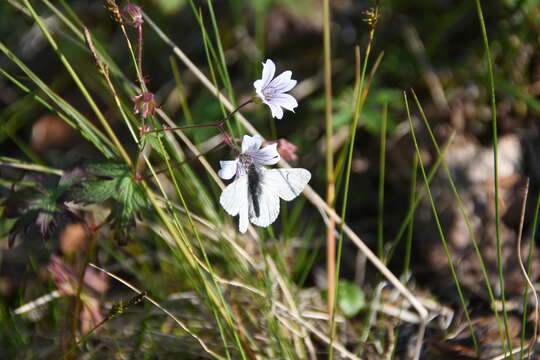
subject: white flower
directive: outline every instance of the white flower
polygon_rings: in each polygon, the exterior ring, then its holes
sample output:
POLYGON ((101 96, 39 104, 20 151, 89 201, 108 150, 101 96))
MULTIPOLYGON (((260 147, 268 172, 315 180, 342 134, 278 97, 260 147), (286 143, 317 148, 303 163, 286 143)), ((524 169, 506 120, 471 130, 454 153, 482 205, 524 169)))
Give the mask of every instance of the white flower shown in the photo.
POLYGON ((280 157, 277 151, 276 143, 261 148, 262 138, 258 136, 252 136, 244 135, 242 143, 242 151, 237 159, 230 161, 220 161, 221 168, 218 173, 221 178, 226 179, 236 178, 224 189, 220 197, 220 203, 231 216, 239 215, 239 231, 243 233, 247 231, 249 221, 255 225, 265 227, 273 223, 278 217, 280 210, 280 198, 287 201, 292 200, 302 192, 311 178, 310 172, 304 169, 266 169, 264 165, 274 165, 279 161, 280 157))
POLYGON ((273 117, 280 119, 283 117, 283 108, 293 112, 295 107, 299 106, 295 98, 286 92, 291 90, 296 85, 297 81, 291 79, 292 71, 286 71, 274 78, 275 72, 275 65, 273 61, 269 59, 267 59, 263 66, 262 78, 254 82, 254 86, 256 91, 257 96, 261 99, 263 103, 269 106, 273 117))
POLYGON ((240 156, 234 160, 220 161, 221 168, 218 172, 218 174, 222 179, 229 180, 234 176, 239 177, 246 174, 249 165, 253 164, 258 168, 259 168, 265 165, 273 165, 279 162, 280 156, 277 150, 277 143, 272 144, 261 148, 263 140, 260 136, 254 136, 244 135, 242 142, 242 150, 240 156))

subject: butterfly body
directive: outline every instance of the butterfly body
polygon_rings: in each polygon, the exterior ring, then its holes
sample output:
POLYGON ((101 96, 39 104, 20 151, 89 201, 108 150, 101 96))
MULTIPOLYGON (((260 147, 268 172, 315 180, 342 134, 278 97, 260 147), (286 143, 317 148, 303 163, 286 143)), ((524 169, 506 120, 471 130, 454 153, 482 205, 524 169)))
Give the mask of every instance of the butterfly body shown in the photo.
POLYGON ((254 212, 257 217, 260 216, 260 211, 259 200, 261 189, 261 182, 260 175, 255 165, 253 163, 248 166, 247 172, 248 182, 248 194, 250 197, 251 203, 253 207, 254 212))

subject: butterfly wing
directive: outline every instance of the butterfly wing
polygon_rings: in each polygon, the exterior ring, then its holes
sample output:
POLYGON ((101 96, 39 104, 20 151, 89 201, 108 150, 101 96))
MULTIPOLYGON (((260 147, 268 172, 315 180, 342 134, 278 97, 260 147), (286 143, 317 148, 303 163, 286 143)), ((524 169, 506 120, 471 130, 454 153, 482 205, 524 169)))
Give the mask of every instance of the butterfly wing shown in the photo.
POLYGON ((266 227, 274 222, 277 218, 280 211, 279 196, 275 193, 271 187, 265 184, 265 174, 269 171, 261 167, 260 174, 260 190, 257 198, 249 197, 249 218, 252 223, 257 226, 266 227), (257 216, 255 209, 254 201, 258 201, 258 208, 259 212, 257 216))
POLYGON ((267 187, 271 188, 279 197, 289 202, 300 194, 308 183, 311 177, 311 174, 308 170, 300 168, 290 168, 288 169, 275 169, 267 170, 264 177, 263 184, 267 187))
POLYGON ((311 177, 311 173, 307 170, 298 168, 290 169, 272 169, 260 168, 260 192, 257 198, 253 199, 249 194, 248 187, 248 176, 244 175, 238 178, 225 188, 220 197, 220 203, 227 213, 233 216, 239 215, 239 231, 244 234, 247 230, 249 220, 256 226, 266 227, 273 223, 278 217, 280 210, 279 198, 289 201, 298 196, 304 189, 311 177), (255 207, 252 201, 258 201, 259 215, 255 214, 255 207))
POLYGON ((293 199, 301 193, 311 178, 310 172, 304 169, 297 168, 293 169, 269 169, 262 168, 260 172, 261 175, 260 194, 258 198, 259 202, 259 216, 257 216, 253 210, 253 199, 249 198, 250 206, 250 210, 249 217, 251 222, 255 225, 265 227, 273 223, 278 217, 280 210, 279 198, 289 201, 293 199))
POLYGON ((247 231, 249 215, 248 184, 247 175, 243 175, 235 180, 224 189, 220 197, 220 203, 227 213, 233 216, 239 215, 239 231, 243 233, 247 231))

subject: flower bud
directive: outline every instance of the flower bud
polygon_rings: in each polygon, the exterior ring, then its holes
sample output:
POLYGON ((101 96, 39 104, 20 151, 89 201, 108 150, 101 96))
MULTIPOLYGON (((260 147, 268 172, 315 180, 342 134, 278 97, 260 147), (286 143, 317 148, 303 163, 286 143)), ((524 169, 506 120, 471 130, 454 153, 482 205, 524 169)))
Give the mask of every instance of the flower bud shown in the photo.
POLYGON ((134 114, 139 114, 143 119, 149 116, 154 116, 156 110, 160 107, 155 101, 155 95, 149 92, 145 92, 133 97, 132 100, 135 104, 133 110, 134 114))
POLYGON ((121 14, 126 23, 136 28, 142 25, 144 21, 143 21, 141 8, 139 6, 129 3, 121 10, 121 14))

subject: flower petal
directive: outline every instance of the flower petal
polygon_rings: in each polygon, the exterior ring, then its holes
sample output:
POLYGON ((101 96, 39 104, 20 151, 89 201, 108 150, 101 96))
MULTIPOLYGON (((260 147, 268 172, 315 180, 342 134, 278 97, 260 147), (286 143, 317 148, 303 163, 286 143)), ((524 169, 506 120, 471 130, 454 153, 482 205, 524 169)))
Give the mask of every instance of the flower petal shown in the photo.
POLYGON ((221 168, 218 172, 219 177, 226 180, 230 179, 236 175, 238 167, 238 159, 234 160, 220 161, 220 164, 221 168))
POLYGON ((265 101, 264 103, 268 105, 270 107, 272 115, 272 117, 279 119, 281 119, 283 116, 283 111, 281 107, 277 104, 272 101, 271 102, 265 101))
POLYGON ((273 165, 279 162, 280 156, 277 150, 277 143, 269 145, 249 154, 254 160, 258 165, 273 165))
POLYGON ((256 135, 254 136, 244 135, 242 142, 242 153, 252 153, 260 149, 262 143, 262 139, 261 137, 256 135))
POLYGON ((259 80, 254 81, 253 85, 256 90, 257 93, 261 92, 263 87, 263 83, 262 79, 257 79, 259 80))
POLYGON ((292 95, 286 94, 277 94, 272 97, 272 98, 271 102, 276 105, 280 106, 286 109, 287 110, 294 112, 294 109, 299 106, 296 100, 292 95))
POLYGON ((264 62, 263 64, 262 81, 262 86, 263 88, 267 86, 275 75, 275 66, 274 62, 270 59, 267 59, 265 64, 264 62))
POLYGON ((267 86, 272 88, 277 92, 286 92, 292 89, 297 83, 297 81, 291 79, 292 73, 291 71, 285 71, 279 75, 271 81, 267 86))
POLYGON ((260 83, 262 83, 262 80, 256 80, 254 83, 254 84, 255 90, 258 97, 264 102, 266 99, 265 95, 263 94, 263 90, 261 86, 255 85, 255 84, 260 83))

